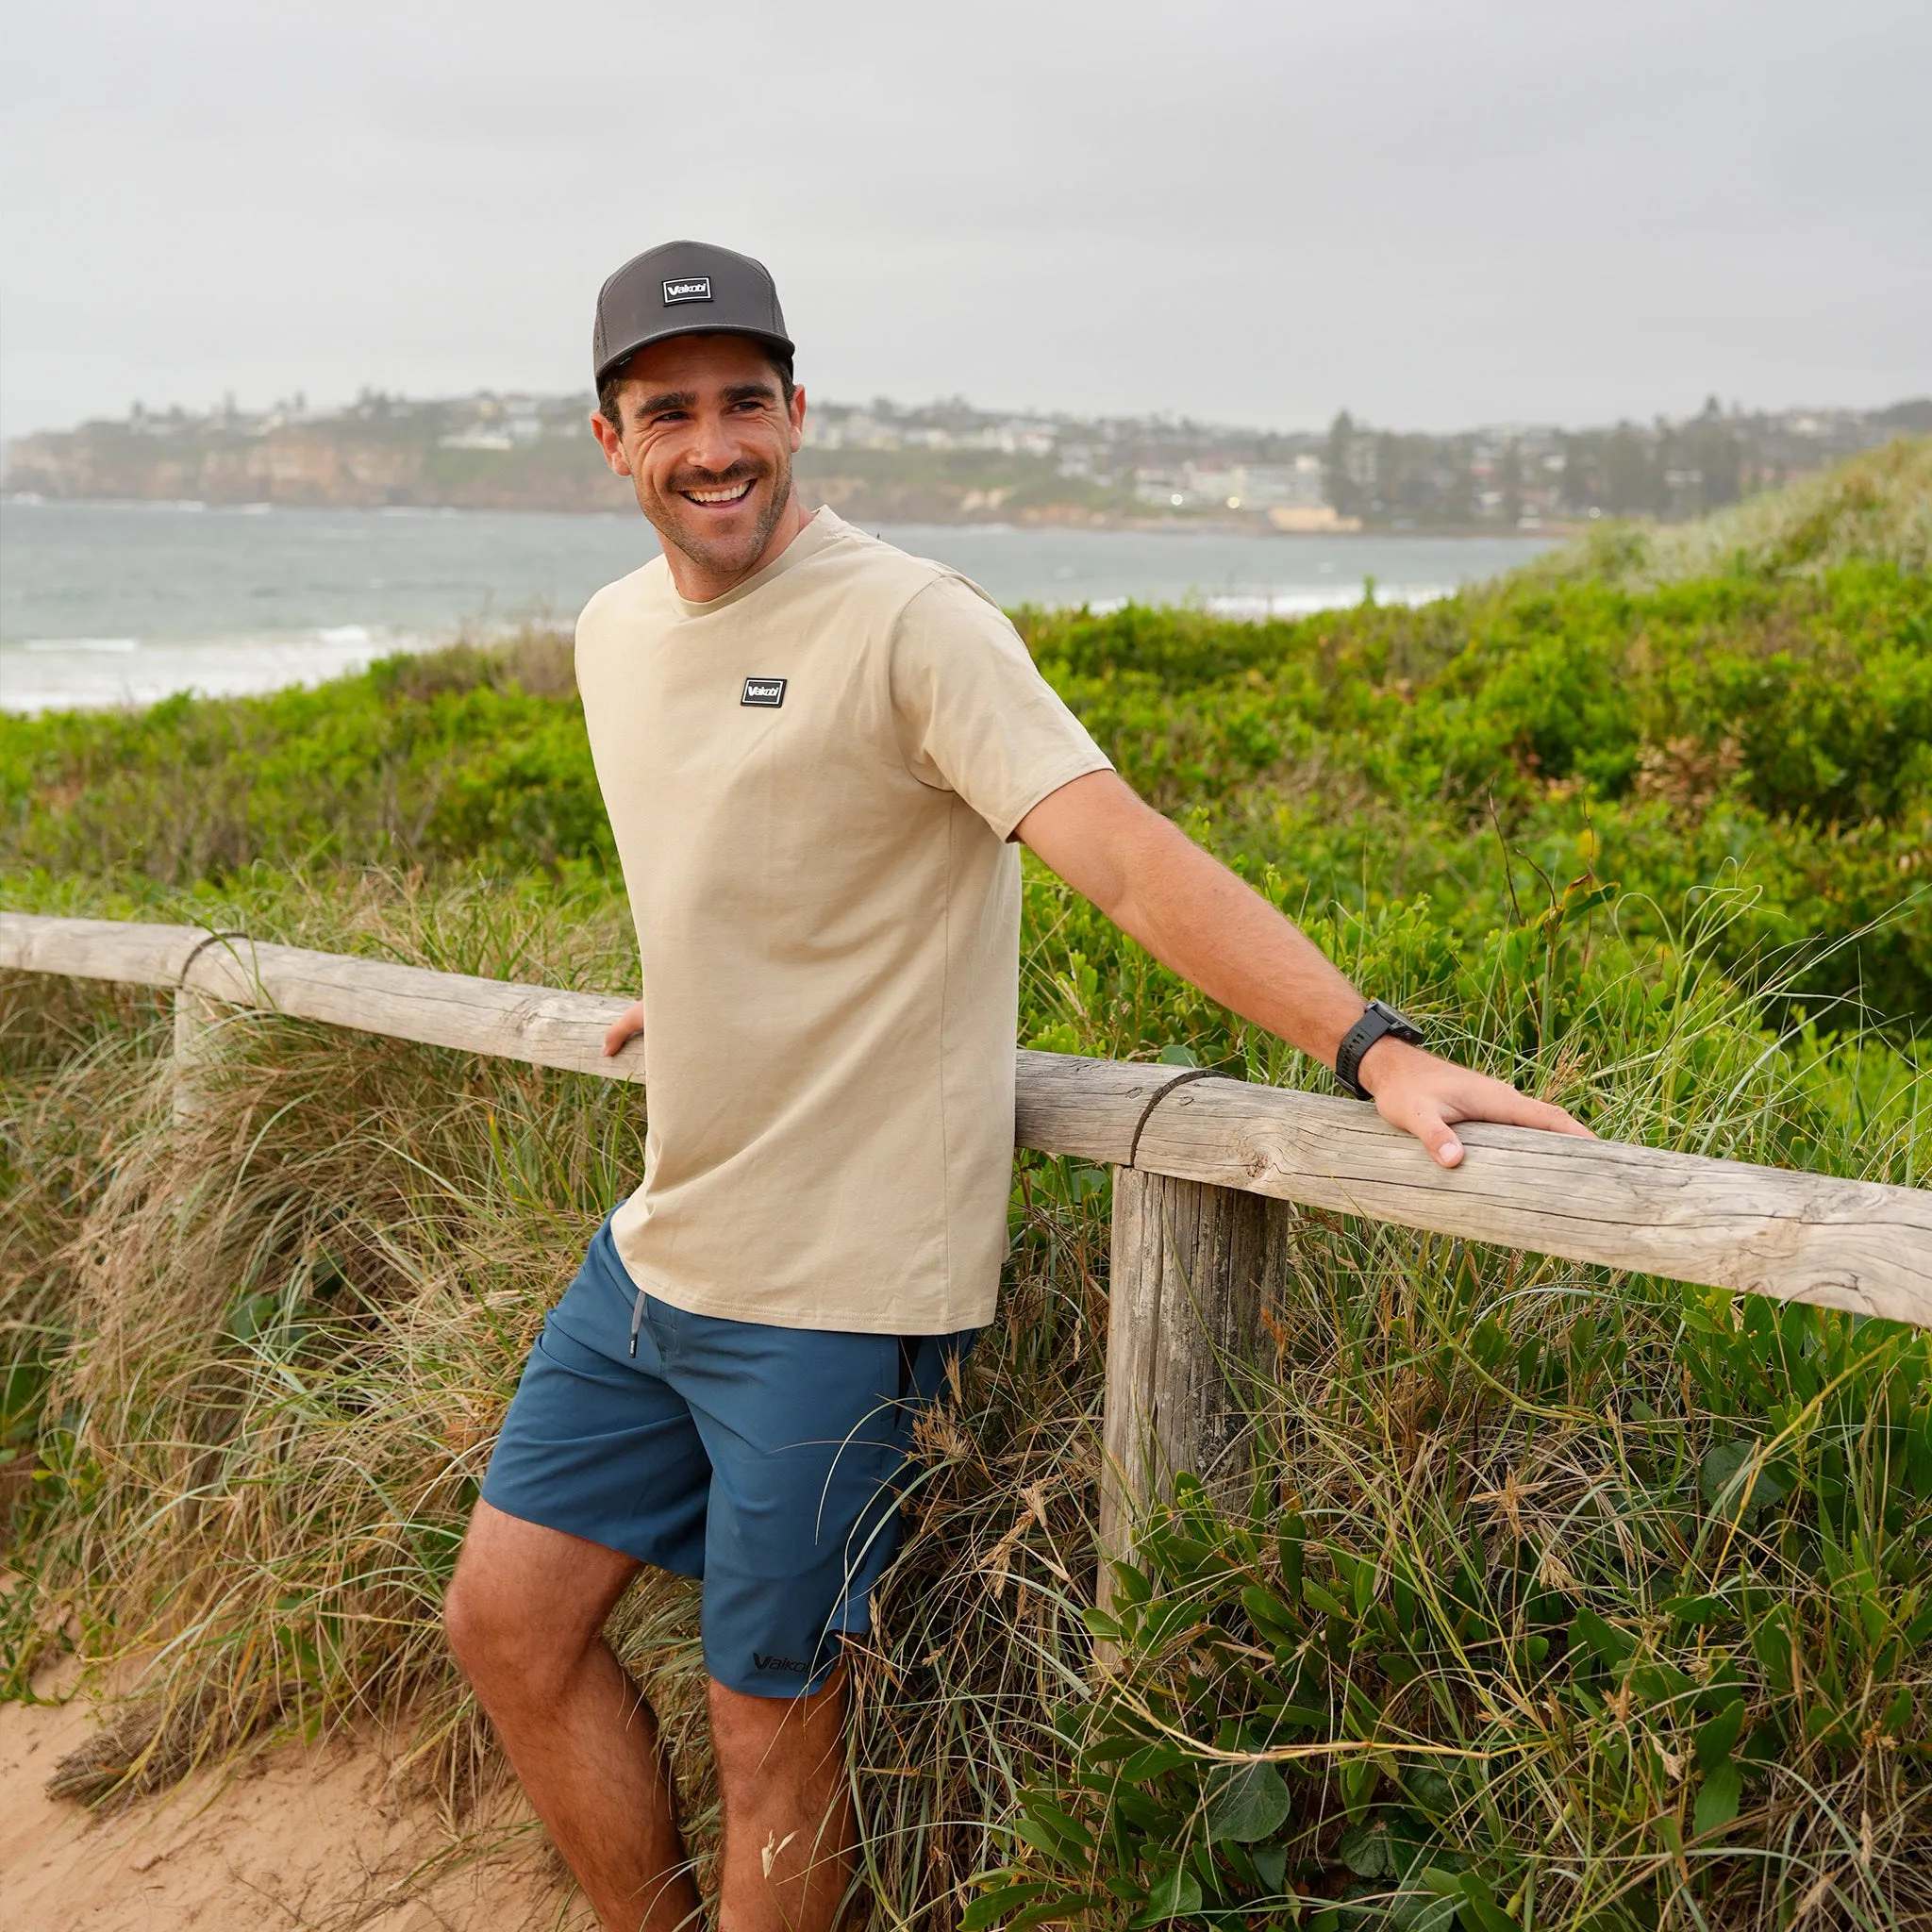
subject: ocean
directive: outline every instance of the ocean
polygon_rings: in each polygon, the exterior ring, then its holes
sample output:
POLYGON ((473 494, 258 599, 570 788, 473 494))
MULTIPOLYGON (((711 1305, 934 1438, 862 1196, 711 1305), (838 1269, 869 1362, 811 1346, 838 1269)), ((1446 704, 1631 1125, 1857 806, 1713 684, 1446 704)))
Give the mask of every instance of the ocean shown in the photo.
MULTIPOLYGON (((19 711, 148 703, 181 691, 227 695, 325 680, 393 652, 429 647, 460 634, 484 639, 531 620, 568 625, 591 592, 656 555, 656 539, 640 517, 376 509, 318 510, 134 503, 59 503, 0 500, 0 708, 19 711)), ((1549 539, 1274 536, 1209 531, 1091 531, 971 525, 881 528, 886 539, 961 570, 1004 604, 1112 608, 1124 601, 1197 603, 1232 615, 1296 614, 1359 602, 1371 577, 1380 599, 1421 602, 1511 568, 1550 546, 1549 539)))

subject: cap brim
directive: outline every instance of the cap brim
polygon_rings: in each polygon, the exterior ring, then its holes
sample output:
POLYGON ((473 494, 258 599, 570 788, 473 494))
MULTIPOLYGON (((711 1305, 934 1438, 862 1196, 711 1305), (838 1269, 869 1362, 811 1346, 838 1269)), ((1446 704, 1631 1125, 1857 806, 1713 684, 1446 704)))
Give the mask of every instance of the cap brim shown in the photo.
POLYGON ((596 370, 595 382, 601 385, 608 375, 640 351, 660 341, 691 335, 734 335, 759 341, 779 353, 789 361, 795 357, 795 344, 789 339, 773 332, 727 323, 710 323, 658 329, 643 335, 609 354, 596 370))

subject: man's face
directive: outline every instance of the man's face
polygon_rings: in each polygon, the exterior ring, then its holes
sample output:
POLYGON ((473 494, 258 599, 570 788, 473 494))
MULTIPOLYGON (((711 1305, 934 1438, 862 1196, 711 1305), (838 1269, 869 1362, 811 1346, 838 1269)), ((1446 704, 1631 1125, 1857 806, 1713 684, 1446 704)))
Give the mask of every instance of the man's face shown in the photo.
POLYGON ((666 543, 675 546, 709 573, 733 577, 748 572, 763 553, 791 494, 791 457, 801 446, 806 396, 796 389, 788 410, 778 376, 759 344, 750 339, 721 334, 682 336, 651 345, 631 359, 621 392, 622 433, 594 414, 591 425, 612 471, 631 476, 640 508, 666 543))

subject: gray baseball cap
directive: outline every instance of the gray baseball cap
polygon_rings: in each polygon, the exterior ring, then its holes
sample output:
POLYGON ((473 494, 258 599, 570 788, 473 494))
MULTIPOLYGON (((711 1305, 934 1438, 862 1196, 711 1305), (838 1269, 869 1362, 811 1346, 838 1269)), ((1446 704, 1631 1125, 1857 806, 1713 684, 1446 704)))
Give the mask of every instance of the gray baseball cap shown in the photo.
POLYGON ((744 335, 767 343, 789 361, 793 353, 771 274, 757 260, 724 248, 690 240, 661 244, 632 258, 608 277, 598 295, 593 338, 594 382, 598 382, 638 350, 661 340, 686 334, 719 333, 744 335))

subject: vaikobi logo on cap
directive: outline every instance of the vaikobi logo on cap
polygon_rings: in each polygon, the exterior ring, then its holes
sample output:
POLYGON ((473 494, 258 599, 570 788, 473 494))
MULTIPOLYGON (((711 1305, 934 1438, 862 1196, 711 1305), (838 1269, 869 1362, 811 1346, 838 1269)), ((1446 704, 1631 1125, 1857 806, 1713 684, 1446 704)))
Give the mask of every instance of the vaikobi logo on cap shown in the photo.
POLYGON ((741 706, 774 708, 781 706, 784 700, 787 679, 780 677, 753 677, 745 678, 741 700, 741 706))
POLYGON ((665 279, 662 284, 664 301, 667 306, 679 303, 700 301, 708 302, 713 300, 709 276, 692 276, 684 278, 665 279))

